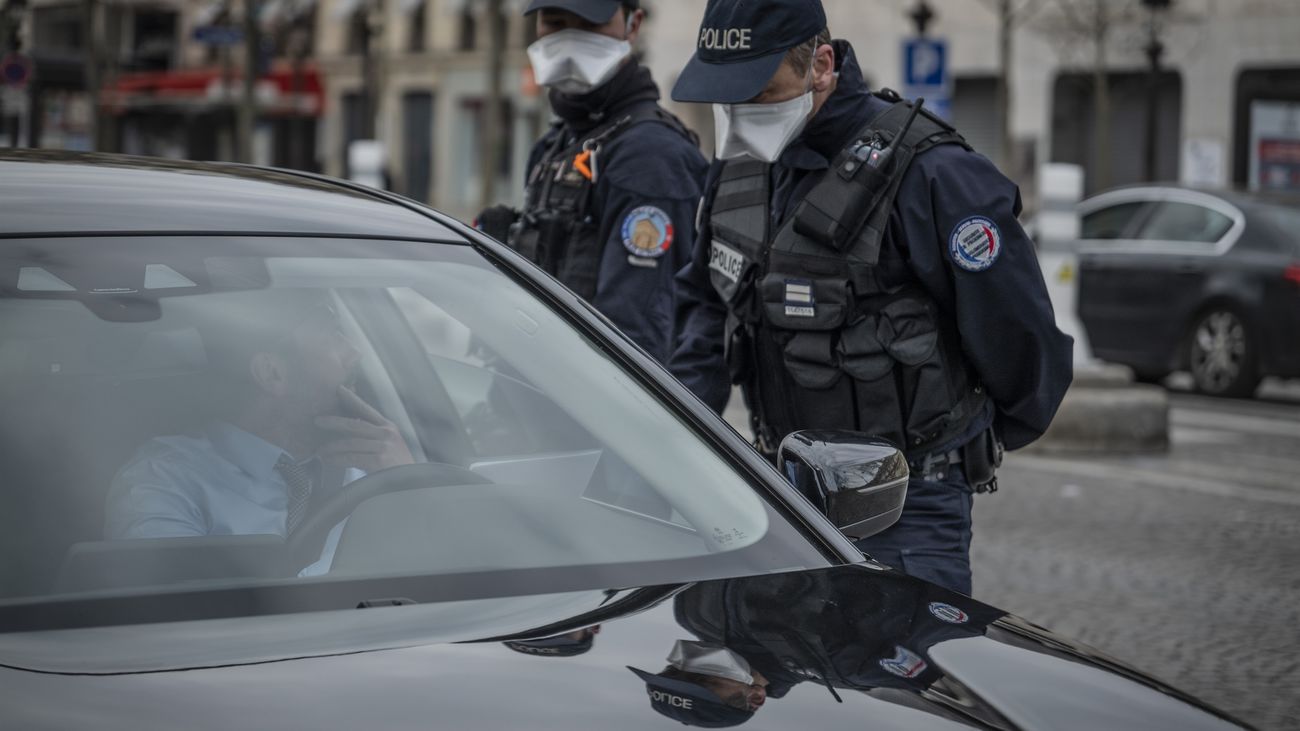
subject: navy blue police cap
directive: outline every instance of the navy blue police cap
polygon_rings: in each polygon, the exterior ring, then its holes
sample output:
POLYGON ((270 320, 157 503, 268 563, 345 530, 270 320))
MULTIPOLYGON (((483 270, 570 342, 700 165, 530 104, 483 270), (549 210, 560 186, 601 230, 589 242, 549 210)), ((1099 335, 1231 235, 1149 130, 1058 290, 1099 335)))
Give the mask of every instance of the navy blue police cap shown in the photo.
POLYGON ((526 15, 542 9, 553 9, 569 11, 589 22, 603 24, 609 22, 620 7, 639 8, 639 0, 531 0, 524 11, 526 15))
POLYGON ((566 634, 538 640, 517 640, 502 642, 505 646, 517 652, 538 656, 551 657, 569 657, 583 654, 592 648, 594 640, 594 633, 587 631, 582 639, 575 639, 566 634))
POLYGON ((815 37, 828 26, 820 0, 709 0, 699 32, 696 51, 680 75, 672 91, 672 98, 677 102, 727 104, 744 102, 759 95, 776 72, 787 51, 815 37))
POLYGON ((704 686, 682 680, 669 678, 627 666, 634 673, 645 682, 652 708, 662 715, 688 725, 709 728, 718 728, 735 726, 746 722, 754 715, 753 711, 739 709, 726 704, 721 698, 704 686))

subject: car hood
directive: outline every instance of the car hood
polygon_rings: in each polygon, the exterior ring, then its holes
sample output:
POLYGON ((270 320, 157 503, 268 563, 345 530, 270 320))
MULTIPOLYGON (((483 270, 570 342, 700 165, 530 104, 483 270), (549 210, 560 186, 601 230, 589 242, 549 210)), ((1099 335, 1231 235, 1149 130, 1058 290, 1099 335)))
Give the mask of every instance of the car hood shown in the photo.
POLYGON ((163 728, 579 728, 668 729, 695 718, 699 701, 673 695, 633 672, 662 673, 678 640, 725 648, 769 681, 764 705, 730 720, 748 728, 790 728, 815 722, 817 728, 899 728, 965 726, 1000 728, 1237 728, 1238 724, 1131 668, 962 595, 870 565, 706 582, 680 587, 565 594, 467 603, 450 612, 423 614, 420 606, 396 606, 346 614, 353 624, 329 625, 340 613, 289 616, 273 633, 253 619, 0 635, 0 728, 163 728), (598 625, 588 650, 573 641, 544 639, 598 625))

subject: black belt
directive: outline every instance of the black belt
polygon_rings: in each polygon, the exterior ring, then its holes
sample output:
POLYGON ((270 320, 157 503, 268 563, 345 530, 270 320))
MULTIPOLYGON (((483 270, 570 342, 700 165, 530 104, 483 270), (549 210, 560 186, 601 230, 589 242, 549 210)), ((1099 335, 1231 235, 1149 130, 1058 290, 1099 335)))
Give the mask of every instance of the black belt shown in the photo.
POLYGON ((949 451, 932 453, 920 458, 909 460, 909 466, 912 476, 929 481, 944 479, 948 472, 953 466, 961 464, 963 460, 961 449, 954 449, 949 451))

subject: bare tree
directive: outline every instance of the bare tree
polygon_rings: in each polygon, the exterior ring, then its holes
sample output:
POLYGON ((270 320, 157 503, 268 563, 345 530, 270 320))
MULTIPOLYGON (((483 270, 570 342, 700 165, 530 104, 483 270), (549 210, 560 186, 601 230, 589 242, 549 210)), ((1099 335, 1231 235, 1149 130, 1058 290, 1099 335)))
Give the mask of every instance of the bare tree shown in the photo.
POLYGON ((1032 19, 1048 0, 982 0, 998 17, 998 64, 999 68, 997 98, 997 108, 1000 121, 1001 153, 1000 164, 1003 170, 1011 170, 1014 163, 1014 155, 1010 116, 1012 91, 1011 86, 1013 66, 1013 47, 1015 31, 1032 19))
POLYGON ((1141 0, 1053 0, 1053 13, 1045 14, 1038 26, 1039 30, 1052 38, 1064 64, 1071 64, 1070 55, 1082 50, 1086 59, 1082 65, 1091 68, 1093 92, 1093 118, 1094 136, 1092 176, 1094 190, 1109 187, 1111 178, 1110 157, 1110 123, 1111 115, 1108 76, 1108 55, 1118 33, 1128 31, 1141 21, 1142 13, 1141 0))

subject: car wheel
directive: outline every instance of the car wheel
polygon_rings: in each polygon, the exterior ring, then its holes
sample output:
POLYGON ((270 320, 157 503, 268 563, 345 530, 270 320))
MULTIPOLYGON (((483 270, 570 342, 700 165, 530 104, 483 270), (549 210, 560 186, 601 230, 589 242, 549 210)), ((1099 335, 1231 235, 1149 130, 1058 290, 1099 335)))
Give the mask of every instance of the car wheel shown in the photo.
POLYGON ((1208 395, 1234 397, 1247 397, 1253 394, 1260 380, 1258 373, 1256 348, 1244 318, 1234 310, 1222 307, 1216 307, 1204 313, 1196 322, 1191 332, 1189 347, 1189 362, 1196 390, 1208 395))

